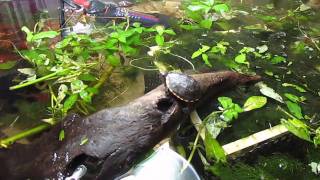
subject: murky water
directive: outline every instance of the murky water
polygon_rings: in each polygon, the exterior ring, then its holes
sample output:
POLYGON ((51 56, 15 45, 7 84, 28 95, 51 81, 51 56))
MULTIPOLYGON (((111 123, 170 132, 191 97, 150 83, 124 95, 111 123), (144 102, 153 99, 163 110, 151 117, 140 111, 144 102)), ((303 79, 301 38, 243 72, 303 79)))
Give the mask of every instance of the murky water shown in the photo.
MULTIPOLYGON (((225 41, 231 43, 227 55, 223 57, 219 56, 209 57, 213 66, 210 70, 238 69, 238 71, 254 73, 261 75, 265 84, 272 88, 281 95, 288 93, 306 97, 306 101, 300 105, 304 114, 313 117, 313 121, 319 121, 320 91, 320 49, 315 48, 312 41, 306 37, 304 33, 316 34, 317 39, 320 34, 320 14, 318 9, 304 12, 297 21, 288 15, 288 10, 295 11, 300 5, 298 1, 244 0, 231 2, 233 10, 238 10, 238 14, 229 21, 219 20, 211 31, 196 31, 179 34, 178 38, 181 43, 173 48, 172 53, 189 57, 202 45, 212 46, 221 41, 225 41), (255 48, 266 44, 271 54, 286 57, 286 62, 275 65, 268 62, 264 59, 249 57, 250 68, 239 66, 232 61, 243 46, 255 48), (274 16, 283 21, 277 22, 266 22, 256 16, 260 14, 262 16, 274 16), (293 47, 297 41, 303 41, 306 45, 302 53, 297 53, 293 47), (283 83, 295 84, 305 88, 307 92, 300 92, 290 87, 283 87, 283 83), (258 28, 254 30, 245 27, 264 23, 269 28, 266 32, 258 28), (228 27, 229 32, 224 28, 228 27)), ((22 26, 33 27, 36 21, 35 17, 40 15, 40 12, 48 11, 47 16, 57 20, 58 16, 57 2, 40 0, 28 1, 20 1, 0 2, 1 11, 0 15, 0 62, 10 60, 14 55, 7 49, 8 44, 1 43, 8 40, 13 41, 18 48, 24 48, 18 44, 24 41, 24 37, 19 30, 22 26)), ((20 123, 17 129, 22 129, 27 125, 34 125, 40 118, 37 114, 45 114, 45 102, 38 101, 40 97, 31 95, 27 96, 23 93, 7 93, 4 88, 1 93, 6 94, 0 101, 0 125, 4 130, 5 135, 15 134, 16 129, 7 128, 20 123), (40 112, 35 115, 29 112, 40 112), (7 94, 13 95, 8 98, 7 94)), ((220 144, 225 144, 280 123, 280 119, 286 116, 276 108, 284 105, 274 100, 268 98, 268 103, 264 108, 247 113, 243 113, 219 138, 220 144)), ((131 8, 135 10, 153 13, 160 13, 175 17, 182 17, 181 12, 176 9, 179 5, 179 1, 168 1, 162 2, 156 1, 143 3, 131 8)), ((246 88, 239 88, 221 95, 230 97, 239 104, 243 104, 246 99, 253 95, 260 95, 259 88, 253 86, 246 88)), ((163 55, 159 59, 171 64, 185 71, 191 70, 189 65, 173 56, 163 55)), ((156 72, 143 72, 147 74, 146 89, 148 90, 160 83, 156 72)), ((309 163, 318 151, 307 145, 304 150, 313 152, 298 159, 301 167, 309 163)), ((199 109, 199 114, 203 117, 218 107, 217 102, 212 99, 212 103, 207 106, 211 108, 199 109)), ((193 60, 196 70, 200 72, 209 70, 201 60, 193 60)), ((6 72, 0 70, 0 75, 5 77, 1 83, 9 83, 6 79, 6 72)), ((271 146, 270 154, 274 154, 271 146)), ((287 179, 292 176, 288 174, 287 179)))

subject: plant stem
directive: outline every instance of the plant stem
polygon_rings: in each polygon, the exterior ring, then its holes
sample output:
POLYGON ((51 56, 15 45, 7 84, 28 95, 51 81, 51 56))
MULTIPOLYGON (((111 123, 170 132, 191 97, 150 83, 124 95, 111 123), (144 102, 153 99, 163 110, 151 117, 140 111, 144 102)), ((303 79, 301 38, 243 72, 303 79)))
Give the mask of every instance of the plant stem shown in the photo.
POLYGON ((26 137, 28 137, 41 132, 47 129, 52 126, 49 124, 42 124, 30 129, 26 130, 19 133, 13 136, 3 139, 0 140, 0 147, 6 148, 10 145, 17 141, 18 140, 22 139, 26 137))
POLYGON ((55 72, 42 77, 34 80, 33 81, 29 81, 25 83, 13 86, 12 86, 8 89, 13 90, 14 90, 28 86, 34 84, 38 83, 45 80, 53 77, 60 73, 66 72, 69 69, 63 69, 65 70, 57 71, 55 72))
MULTIPOLYGON (((100 78, 96 84, 95 83, 94 88, 99 89, 111 75, 113 71, 115 68, 114 66, 110 66, 105 69, 100 77, 100 78)), ((90 96, 93 96, 93 93, 91 93, 90 96)))

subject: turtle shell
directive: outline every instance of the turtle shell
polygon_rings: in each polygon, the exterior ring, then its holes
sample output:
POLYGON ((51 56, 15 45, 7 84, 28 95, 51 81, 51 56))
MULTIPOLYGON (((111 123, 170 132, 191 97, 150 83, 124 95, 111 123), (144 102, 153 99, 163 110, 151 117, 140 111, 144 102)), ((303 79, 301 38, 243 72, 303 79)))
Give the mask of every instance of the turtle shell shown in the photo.
POLYGON ((166 86, 171 93, 175 96, 183 101, 188 102, 193 102, 199 100, 200 96, 201 96, 199 83, 194 79, 192 77, 185 74, 177 73, 168 73, 166 76, 165 80, 166 86))

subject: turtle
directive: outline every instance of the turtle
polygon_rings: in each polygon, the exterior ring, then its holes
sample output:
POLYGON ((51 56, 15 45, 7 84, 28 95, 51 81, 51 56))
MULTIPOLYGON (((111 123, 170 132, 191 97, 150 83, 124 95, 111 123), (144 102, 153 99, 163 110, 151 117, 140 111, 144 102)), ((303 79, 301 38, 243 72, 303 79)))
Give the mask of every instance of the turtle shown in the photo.
POLYGON ((198 101, 200 99, 201 95, 201 91, 199 83, 192 77, 188 75, 181 73, 174 72, 171 72, 164 74, 164 78, 165 82, 164 81, 165 86, 170 93, 177 98, 186 103, 198 101))

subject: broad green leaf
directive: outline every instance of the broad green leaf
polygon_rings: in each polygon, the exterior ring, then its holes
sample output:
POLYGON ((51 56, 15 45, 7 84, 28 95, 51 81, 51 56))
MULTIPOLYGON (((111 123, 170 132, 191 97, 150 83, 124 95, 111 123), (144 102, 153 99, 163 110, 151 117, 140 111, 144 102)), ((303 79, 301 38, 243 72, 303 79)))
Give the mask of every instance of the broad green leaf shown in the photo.
POLYGON ((320 144, 320 127, 318 127, 315 132, 315 135, 313 139, 313 144, 314 142, 315 146, 319 146, 320 144))
POLYGON ((267 98, 262 96, 251 96, 251 97, 247 99, 243 107, 243 110, 246 111, 251 111, 251 110, 260 108, 264 106, 267 102, 267 98))
POLYGON ((209 60, 208 57, 208 55, 206 54, 202 54, 202 58, 206 65, 210 67, 212 67, 212 65, 209 60))
POLYGON ((311 137, 310 139, 310 134, 309 127, 303 122, 297 119, 293 119, 287 120, 282 119, 281 122, 289 131, 298 137, 307 141, 312 142, 311 137))
POLYGON ((106 59, 111 65, 115 66, 119 66, 121 64, 120 59, 118 56, 113 55, 109 55, 106 59))
POLYGON ((218 100, 220 104, 221 104, 224 109, 229 108, 231 107, 233 103, 231 98, 227 97, 219 97, 218 100))
POLYGON ((306 90, 300 86, 293 84, 287 83, 283 83, 282 86, 285 87, 292 87, 299 91, 300 92, 304 93, 305 91, 306 93, 306 90))
POLYGON ((67 98, 63 105, 63 112, 66 113, 71 109, 78 99, 78 94, 73 94, 67 98))
POLYGON ((262 94, 279 102, 284 103, 283 99, 282 98, 279 94, 274 91, 275 90, 269 87, 265 84, 263 82, 259 82, 259 83, 254 84, 258 87, 259 87, 259 89, 261 93, 262 94))
POLYGON ((300 106, 296 103, 289 101, 285 101, 286 104, 289 110, 295 117, 299 119, 303 119, 302 111, 300 106))
POLYGON ((15 61, 9 60, 9 61, 2 63, 0 63, 0 70, 7 70, 13 68, 17 63, 17 61, 15 61))
POLYGON ((44 31, 46 32, 41 32, 33 35, 32 39, 33 41, 47 38, 54 38, 59 35, 59 33, 55 31, 44 31))
POLYGON ((69 45, 70 41, 73 39, 72 36, 68 36, 68 37, 63 39, 63 40, 59 42, 54 46, 57 48, 63 48, 69 45))
POLYGON ((158 46, 163 46, 164 44, 164 37, 161 35, 157 34, 155 37, 155 40, 158 46))
POLYGON ((164 33, 171 35, 176 35, 176 33, 171 29, 167 29, 163 31, 165 32, 164 33))
POLYGON ((235 62, 242 64, 250 65, 249 64, 249 63, 246 58, 246 54, 242 54, 242 53, 238 55, 235 57, 235 62))
POLYGON ((207 28, 205 29, 210 29, 212 25, 212 20, 208 19, 205 19, 203 20, 199 23, 200 27, 207 28))
POLYGON ((193 59, 199 56, 204 53, 210 49, 210 47, 205 45, 202 45, 202 47, 198 49, 198 50, 193 53, 191 58, 193 59))
POLYGON ((225 163, 226 161, 226 155, 223 149, 217 140, 211 137, 211 136, 206 129, 205 138, 205 146, 206 154, 207 158, 212 160, 214 159, 218 161, 218 162, 222 162, 225 163))
POLYGON ((215 111, 211 113, 202 121, 205 123, 205 128, 206 126, 207 131, 211 136, 211 137, 215 138, 219 135, 222 130, 228 126, 227 122, 223 120, 219 117, 219 114, 215 111))
POLYGON ((214 5, 213 8, 216 12, 220 13, 229 12, 230 10, 229 6, 225 4, 216 4, 218 5, 214 5))
POLYGON ((285 58, 281 56, 275 56, 271 59, 271 63, 274 64, 278 64, 282 62, 286 62, 286 58, 285 58))
POLYGON ((298 103, 296 102, 300 102, 300 97, 297 96, 289 93, 285 93, 284 95, 290 100, 293 102, 298 103))

